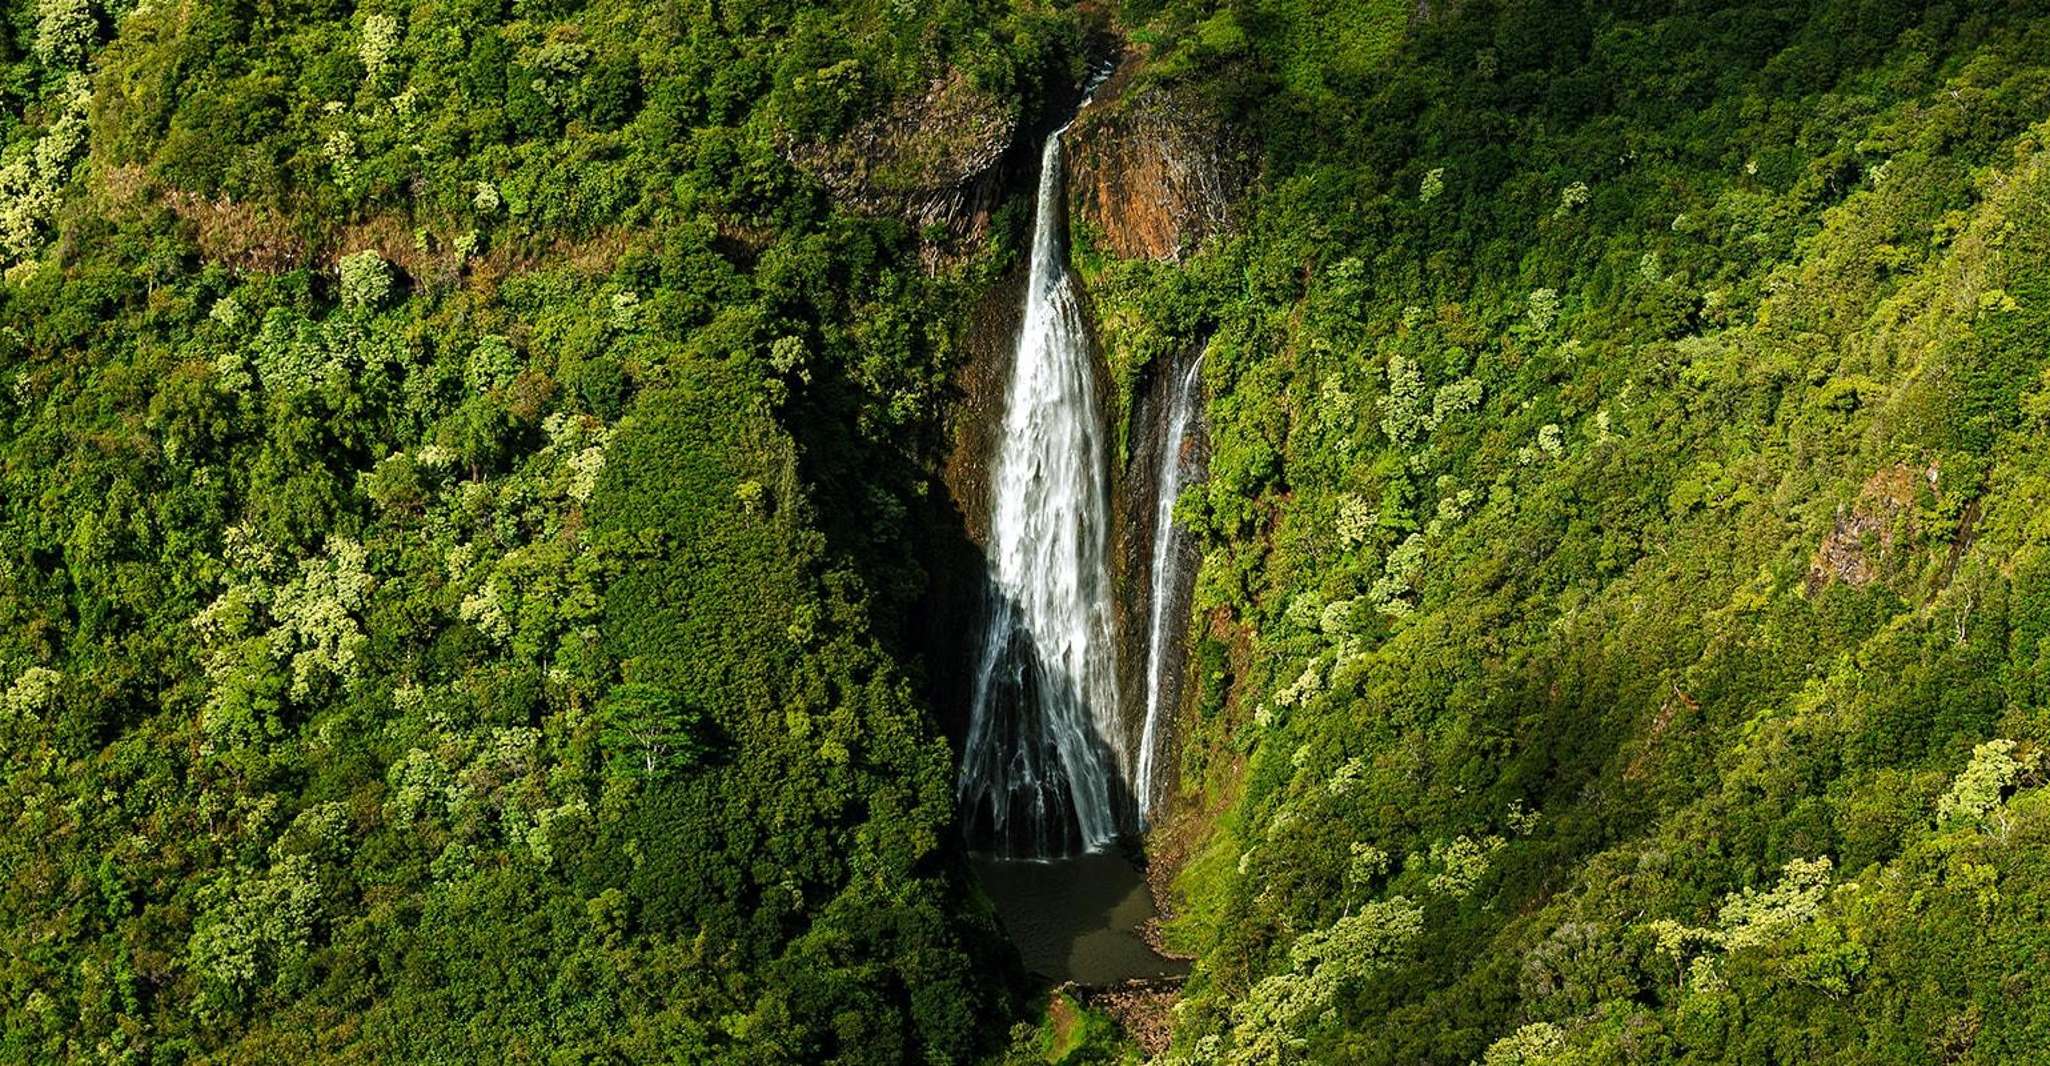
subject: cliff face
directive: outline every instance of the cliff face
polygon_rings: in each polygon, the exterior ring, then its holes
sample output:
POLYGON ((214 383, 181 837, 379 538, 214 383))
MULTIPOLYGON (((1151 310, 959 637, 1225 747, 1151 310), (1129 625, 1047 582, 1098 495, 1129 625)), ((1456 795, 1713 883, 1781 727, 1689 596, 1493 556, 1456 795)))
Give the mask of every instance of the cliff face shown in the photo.
POLYGON ((843 136, 824 141, 793 141, 782 148, 790 162, 818 178, 838 201, 858 211, 899 216, 927 235, 941 237, 946 244, 973 244, 987 233, 990 216, 1005 189, 1004 162, 1018 138, 1019 120, 1015 110, 993 94, 976 87, 962 71, 954 70, 935 78, 922 92, 901 96, 885 111, 864 121, 843 136))
MULTIPOLYGON (((1140 83, 1136 59, 1128 58, 1066 132, 1066 187, 1073 242, 1110 258, 1178 261, 1212 237, 1229 233, 1240 223, 1239 208, 1255 175, 1254 151, 1209 103, 1183 90, 1140 83)), ((1112 473, 1112 578, 1117 590, 1121 700, 1131 709, 1129 745, 1137 744, 1146 706, 1155 542, 1163 450, 1187 451, 1200 468, 1206 441, 1200 411, 1193 420, 1187 440, 1169 441, 1174 389, 1203 348, 1196 337, 1150 356, 1120 347, 1123 331, 1107 327, 1096 334, 1109 385, 1110 415, 1124 443, 1112 473)), ((1170 618, 1183 610, 1195 563, 1193 542, 1181 542, 1170 561, 1176 577, 1166 588, 1170 618)), ((1179 677, 1183 658, 1178 638, 1168 650, 1167 677, 1179 677)), ((1169 681, 1165 692, 1169 707, 1178 705, 1184 687, 1169 681)), ((1173 765, 1173 737, 1169 735, 1166 765, 1173 765)), ((1177 638, 1184 627, 1170 622, 1177 638)))
MULTIPOLYGON (((1135 85, 1136 62, 1126 61, 1063 134, 1069 241, 1117 258, 1177 259, 1238 224, 1235 211, 1251 181, 1253 153, 1212 108, 1175 90, 1135 85)), ((1001 428, 1006 384, 1020 324, 1024 266, 1021 262, 984 296, 964 335, 965 358, 953 377, 953 449, 942 472, 938 521, 947 528, 945 557, 934 556, 924 619, 931 696, 957 736, 967 697, 985 583, 979 548, 987 539, 989 470, 1001 428)), ((1084 285, 1085 315, 1095 336, 1105 414, 1127 445, 1112 466, 1112 578, 1116 588, 1121 699, 1130 707, 1144 707, 1158 476, 1172 389, 1203 346, 1193 340, 1138 371, 1136 381, 1120 389, 1111 371, 1113 339, 1097 332, 1084 285)), ((1031 189, 1031 168, 1014 164, 1033 155, 1046 131, 1006 130, 1011 148, 988 147, 983 156, 955 156, 926 147, 924 174, 956 174, 955 188, 969 207, 935 215, 935 221, 972 228, 950 232, 979 237, 999 192, 1031 189)), ((879 158, 863 170, 844 170, 848 196, 875 196, 857 177, 887 171, 888 161, 879 158)), ((1134 714, 1127 746, 1137 744, 1141 717, 1134 714)), ((941 107, 954 128, 969 128, 958 113, 941 107)), ((1176 568, 1193 573, 1193 558, 1177 558, 1176 568)), ((1199 419, 1191 447, 1203 448, 1199 419)), ((887 210, 882 199, 853 200, 887 210)), ((937 193, 922 204, 939 205, 945 196, 937 193)), ((964 144, 950 133, 936 141, 964 144)))
MULTIPOLYGON (((1200 557, 1196 538, 1184 536, 1167 541, 1168 558, 1155 559, 1162 545, 1160 504, 1168 462, 1181 466, 1183 491, 1207 477, 1209 443, 1200 385, 1192 396, 1194 406, 1180 425, 1175 418, 1178 386, 1201 356, 1204 344, 1193 341, 1156 359, 1139 382, 1127 424, 1128 455, 1113 471, 1112 568, 1119 606, 1118 633, 1121 697, 1134 712, 1129 718, 1134 752, 1144 729, 1148 687, 1158 672, 1167 725, 1160 767, 1176 765, 1175 724, 1186 687, 1182 682, 1187 660, 1185 642, 1189 596, 1200 557), (1164 663, 1151 662, 1151 623, 1156 595, 1166 598, 1161 607, 1168 637, 1162 649, 1164 663), (1155 569, 1165 565, 1171 580, 1156 584, 1155 569)), ((1154 800, 1173 800, 1173 788, 1156 791, 1154 800)), ((1155 809, 1156 821, 1167 813, 1170 805, 1155 809)), ((1156 777, 1156 781, 1174 779, 1171 770, 1156 777)))
POLYGON ((1214 107, 1185 91, 1149 86, 1126 91, 1135 67, 1129 62, 1098 92, 1098 103, 1085 110, 1068 134, 1067 189, 1078 234, 1094 241, 1099 250, 1122 259, 1178 260, 1212 235, 1230 230, 1238 222, 1233 212, 1253 174, 1250 144, 1225 123, 1214 107))
POLYGON ((926 553, 929 582, 922 608, 922 639, 927 661, 927 694, 950 738, 964 735, 988 594, 988 574, 983 551, 988 539, 990 472, 1003 422, 1006 383, 1021 325, 1026 266, 1020 262, 978 300, 962 339, 965 356, 952 377, 949 428, 954 442, 940 472, 940 491, 930 494, 931 513, 925 523, 932 539, 926 553))

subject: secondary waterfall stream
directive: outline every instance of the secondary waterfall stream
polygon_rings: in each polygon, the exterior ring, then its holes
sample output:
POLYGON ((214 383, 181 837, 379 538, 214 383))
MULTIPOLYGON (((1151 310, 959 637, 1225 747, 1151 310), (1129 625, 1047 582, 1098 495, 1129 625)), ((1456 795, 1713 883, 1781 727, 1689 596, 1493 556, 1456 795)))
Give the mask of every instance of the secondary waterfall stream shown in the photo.
POLYGON ((1200 354, 1180 377, 1170 396, 1165 430, 1160 446, 1152 547, 1144 719, 1132 778, 1142 827, 1151 816, 1156 796, 1155 772, 1166 740, 1165 719, 1173 708, 1169 700, 1179 691, 1171 683, 1181 660, 1174 653, 1175 623, 1187 609, 1180 557, 1184 538, 1173 517, 1173 508, 1195 467, 1190 435, 1192 414, 1197 408, 1202 358, 1200 354))
POLYGON ((1114 622, 1108 560, 1110 510, 1107 454, 1088 339, 1066 262, 1063 226, 1061 134, 1051 135, 1042 153, 1023 319, 992 478, 993 498, 987 551, 991 588, 957 791, 958 803, 972 834, 1001 854, 1047 857, 1108 848, 1131 823, 1133 814, 1119 739, 1114 622))

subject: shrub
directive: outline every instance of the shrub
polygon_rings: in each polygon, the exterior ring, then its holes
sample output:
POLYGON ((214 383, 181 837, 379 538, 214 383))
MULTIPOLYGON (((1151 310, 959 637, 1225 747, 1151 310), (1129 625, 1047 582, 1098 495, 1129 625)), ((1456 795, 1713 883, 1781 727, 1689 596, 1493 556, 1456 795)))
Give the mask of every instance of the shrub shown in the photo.
POLYGON ((390 266, 375 250, 363 250, 342 258, 339 264, 340 296, 343 306, 352 310, 375 311, 389 299, 393 290, 393 282, 390 266))
POLYGON ((50 67, 70 69, 81 65, 98 32, 97 19, 89 0, 40 0, 34 48, 37 58, 50 67))

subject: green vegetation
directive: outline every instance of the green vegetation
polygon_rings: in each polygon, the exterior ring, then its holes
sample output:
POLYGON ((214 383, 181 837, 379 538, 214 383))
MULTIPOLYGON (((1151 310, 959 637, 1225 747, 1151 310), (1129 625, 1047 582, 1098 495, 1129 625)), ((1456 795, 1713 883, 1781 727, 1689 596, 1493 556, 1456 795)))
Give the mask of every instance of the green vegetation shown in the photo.
POLYGON ((901 621, 925 582, 914 546, 959 322, 1011 239, 940 244, 897 217, 844 210, 793 157, 887 102, 953 76, 1002 130, 1035 120, 1039 86, 1073 76, 1072 30, 1001 3, 807 5, 440 0, 262 3, 39 0, 0 16, 0 713, 7 828, 0 836, 0 1060, 22 1062, 955 1062, 1003 1044, 1008 953, 969 891, 951 834, 951 758, 899 648, 901 621))
POLYGON ((1178 264, 1090 260, 1090 287, 1123 367, 1191 342, 1207 343, 1213 475, 1181 508, 1206 539, 1180 780, 1204 845, 1181 871, 1175 943, 1199 953, 1171 1058, 1191 1063, 2022 1062, 2050 1043, 2041 957, 2050 829, 2044 745, 2050 738, 2050 453, 2043 448, 2050 391, 2050 93, 2043 12, 2032 6, 1830 2, 1659 7, 1550 3, 1339 5, 1305 33, 1296 5, 1127 3, 1151 84, 1216 100, 1265 157, 1243 231, 1178 264))
MULTIPOLYGON (((1015 260, 1025 182, 985 219, 971 181, 1001 179, 1080 78, 1097 10, 1009 1, 32 0, 0 14, 0 972, 0 1062, 1131 1062, 1142 1055, 1109 1015, 1066 993, 1028 998, 952 834, 952 763, 914 624, 953 534, 935 486, 970 309, 1015 260)), ((1202 102, 1257 159, 1238 225, 1177 262, 1122 261, 1081 221, 1078 259, 1121 408, 1169 356, 1205 345, 1211 476, 1177 510, 1202 541, 1172 838, 1186 844, 1167 940, 1197 956, 1165 1061, 1195 1063, 2027 1062, 2050 1040, 2050 367, 2050 14, 2035 4, 1822 0, 1704 5, 1125 0, 1114 16, 1139 58, 1115 91, 1202 102)))
POLYGON ((1007 1066, 1083 1066, 1088 1063, 1125 1066, 1145 1061, 1145 1057, 1122 1033, 1116 1021, 1107 1013, 1093 1009, 1066 990, 1057 990, 1045 1001, 1038 1017, 1028 1022, 1019 1022, 1013 1029, 1011 1046, 995 1061, 1007 1066))

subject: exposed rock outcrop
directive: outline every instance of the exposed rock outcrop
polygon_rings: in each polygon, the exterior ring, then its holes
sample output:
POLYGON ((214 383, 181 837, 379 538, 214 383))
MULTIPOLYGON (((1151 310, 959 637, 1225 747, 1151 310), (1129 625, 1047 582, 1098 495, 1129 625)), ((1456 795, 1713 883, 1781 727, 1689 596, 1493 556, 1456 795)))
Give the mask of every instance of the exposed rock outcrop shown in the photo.
MULTIPOLYGON (((1161 546, 1159 509, 1165 460, 1170 452, 1183 471, 1183 490, 1204 479, 1209 449, 1200 385, 1190 398, 1196 405, 1180 427, 1173 426, 1178 387, 1204 349, 1200 340, 1158 357, 1140 375, 1125 425, 1126 456, 1113 470, 1112 576, 1117 592, 1121 699, 1134 708, 1148 707, 1148 686, 1156 670, 1164 671, 1162 695, 1169 723, 1174 722, 1186 686, 1180 683, 1187 661, 1180 636, 1185 628, 1189 589, 1201 556, 1195 537, 1169 538, 1171 583, 1157 590, 1169 593, 1162 610, 1169 639, 1163 649, 1164 663, 1155 664, 1151 656, 1151 624, 1156 592, 1155 553, 1161 546)), ((1171 727, 1156 753, 1161 767, 1174 766, 1173 731, 1171 727)), ((1138 751, 1146 715, 1131 715, 1130 750, 1138 751)))
POLYGON ((1149 1056, 1163 1055, 1170 1047, 1174 1021, 1173 1008, 1180 998, 1180 979, 1135 979, 1116 986, 1097 988, 1085 988, 1071 984, 1063 987, 1060 992, 1076 996, 1092 1008, 1110 1014, 1143 1053, 1149 1056))
POLYGON ((1940 472, 1933 466, 1920 473, 1901 463, 1880 469, 1866 481, 1855 504, 1840 513, 1811 560, 1806 585, 1811 593, 1836 580, 1858 588, 1870 583, 1896 563, 1897 541, 1914 538, 1913 513, 1918 474, 1933 486, 1940 472))
POLYGON ((782 146, 785 157, 794 165, 817 177, 838 201, 858 211, 899 216, 924 232, 936 227, 951 241, 978 240, 987 230, 989 218, 1004 190, 1001 164, 1017 140, 1020 123, 1015 109, 993 94, 974 85, 964 72, 952 69, 931 81, 921 93, 901 95, 885 111, 856 125, 845 135, 825 141, 789 141, 782 146))
POLYGON ((1097 102, 1079 117, 1069 135, 1068 194, 1078 236, 1097 242, 1099 249, 1124 259, 1179 259, 1214 234, 1227 232, 1237 224, 1236 208, 1255 171, 1252 145, 1229 126, 1213 105, 1184 90, 1133 84, 1136 64, 1128 62, 1097 94, 1097 102))
POLYGON ((1021 325, 1025 268, 1021 262, 978 300, 962 340, 966 356, 952 375, 949 429, 954 441, 940 472, 940 491, 929 494, 932 510, 928 527, 937 532, 927 558, 929 586, 921 608, 922 640, 928 664, 927 694, 951 737, 964 736, 989 585, 985 558, 989 521, 990 470, 1002 426, 1007 376, 1021 325))

